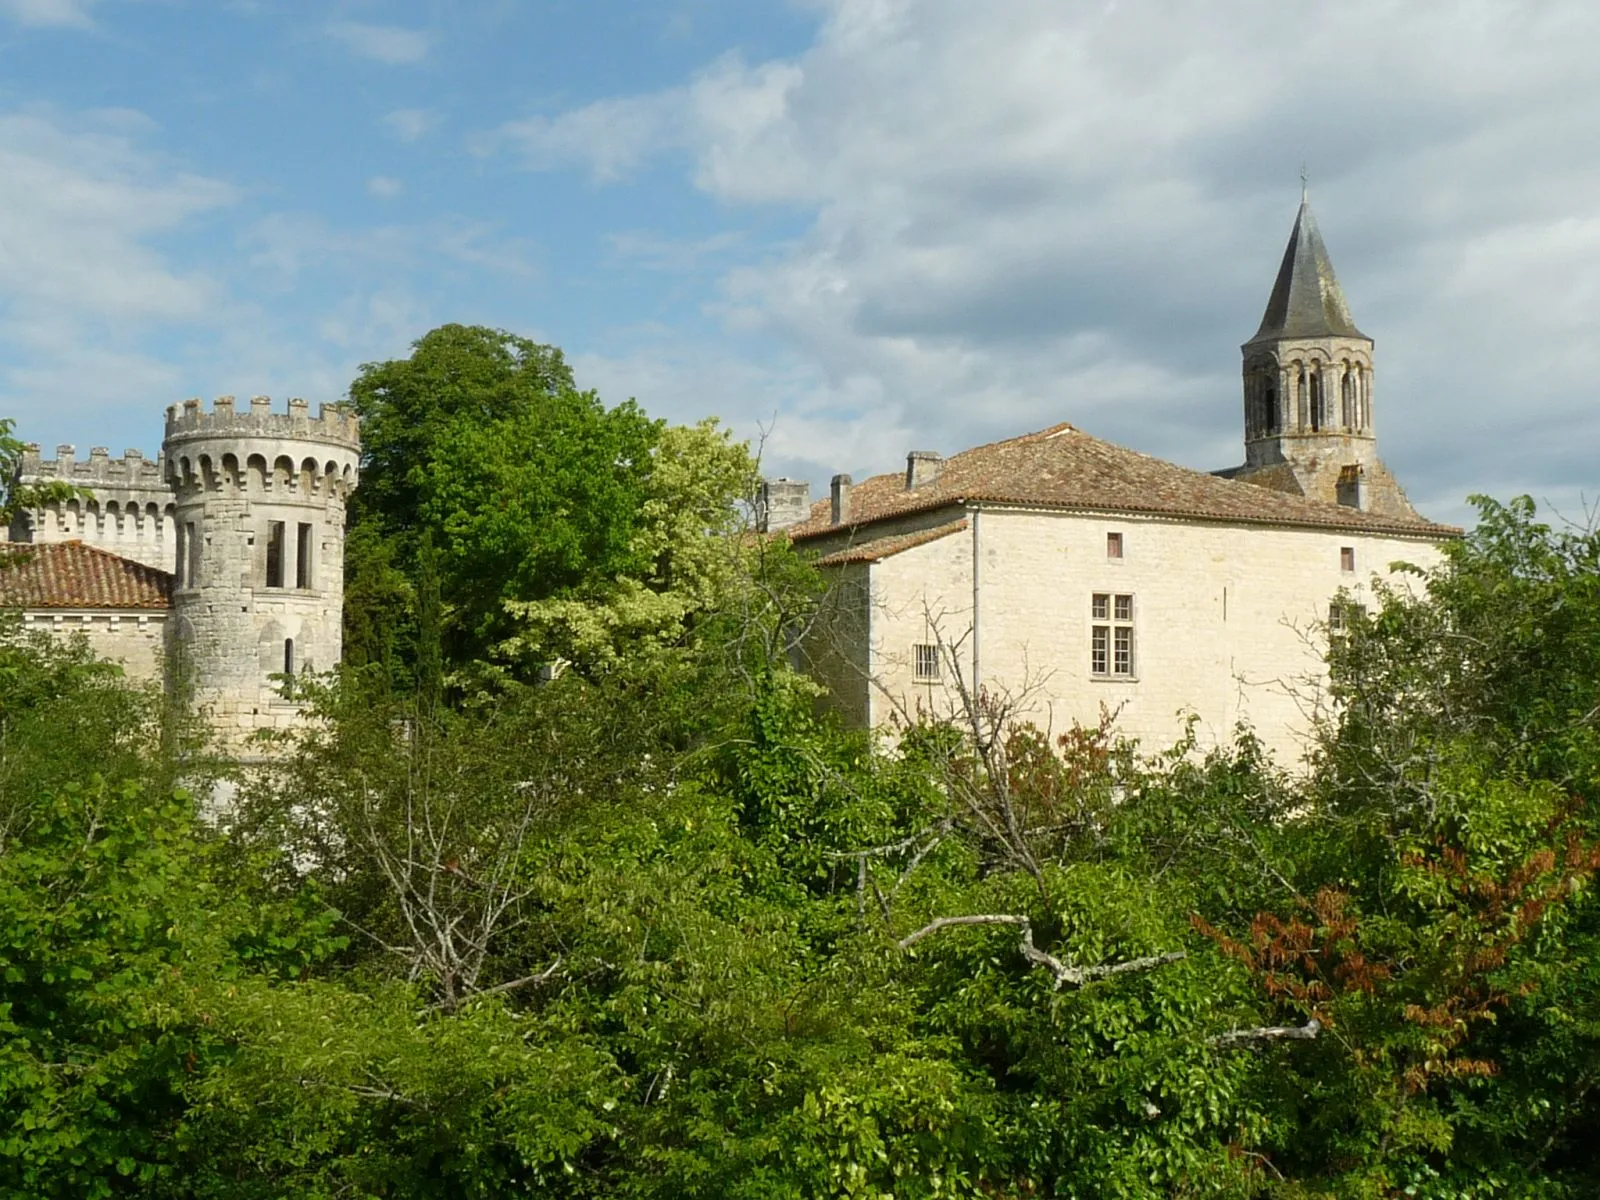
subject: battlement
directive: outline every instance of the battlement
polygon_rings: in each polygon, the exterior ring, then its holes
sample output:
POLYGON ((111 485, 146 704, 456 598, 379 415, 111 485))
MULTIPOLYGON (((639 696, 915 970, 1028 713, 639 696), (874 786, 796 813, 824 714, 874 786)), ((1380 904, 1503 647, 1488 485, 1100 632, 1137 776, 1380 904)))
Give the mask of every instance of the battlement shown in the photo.
POLYGON ((287 412, 273 413, 271 398, 263 396, 252 397, 247 408, 239 409, 233 396, 221 396, 214 401, 211 411, 206 411, 198 397, 167 408, 166 439, 202 436, 314 440, 342 445, 352 449, 359 449, 359 419, 343 405, 322 403, 313 419, 307 400, 292 397, 288 402, 287 412))
POLYGON ((138 449, 126 449, 120 458, 112 458, 105 447, 93 447, 87 460, 77 460, 75 446, 68 444, 58 445, 55 459, 42 459, 38 443, 26 443, 16 472, 23 481, 42 481, 57 480, 93 489, 133 490, 159 492, 168 491, 162 458, 149 459, 138 449))

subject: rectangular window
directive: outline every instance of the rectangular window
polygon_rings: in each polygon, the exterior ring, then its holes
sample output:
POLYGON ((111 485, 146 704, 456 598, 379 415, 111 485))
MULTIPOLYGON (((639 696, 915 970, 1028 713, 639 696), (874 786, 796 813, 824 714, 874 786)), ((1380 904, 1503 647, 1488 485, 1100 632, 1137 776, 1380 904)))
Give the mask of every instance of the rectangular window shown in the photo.
POLYGON ((1328 628, 1331 633, 1342 633, 1349 629, 1352 616, 1366 612, 1364 606, 1356 601, 1336 599, 1330 603, 1328 614, 1328 628))
POLYGON ((199 586, 202 542, 198 536, 195 523, 185 523, 185 537, 187 553, 187 564, 185 581, 186 587, 193 588, 199 586))
POLYGON ((1134 673, 1134 608, 1132 594, 1093 593, 1091 604, 1091 615, 1096 624, 1091 625, 1091 673, 1097 676, 1132 677, 1134 673))
POLYGON ((915 644, 914 649, 914 679, 918 682, 937 682, 941 677, 941 664, 938 645, 934 644, 915 644))
POLYGON ((269 588, 280 588, 284 586, 284 557, 285 525, 283 521, 269 521, 266 545, 265 586, 269 588))
POLYGON ((1111 560, 1121 560, 1123 556, 1123 536, 1121 532, 1108 532, 1106 536, 1107 548, 1107 558, 1111 560))
POLYGON ((1340 547, 1340 567, 1343 572, 1354 572, 1356 568, 1355 553, 1355 547, 1340 547))
POLYGON ((308 523, 298 523, 296 567, 296 588, 312 588, 312 525, 308 523))

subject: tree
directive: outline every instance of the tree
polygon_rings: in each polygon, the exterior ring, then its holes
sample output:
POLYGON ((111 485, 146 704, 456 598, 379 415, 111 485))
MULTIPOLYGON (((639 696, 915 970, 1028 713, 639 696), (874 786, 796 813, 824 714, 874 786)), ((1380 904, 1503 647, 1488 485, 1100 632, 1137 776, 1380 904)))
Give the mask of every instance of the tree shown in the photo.
POLYGON ((448 324, 418 339, 409 358, 365 365, 350 392, 363 421, 364 466, 361 486, 354 496, 348 572, 352 585, 346 616, 357 666, 363 655, 393 655, 377 631, 416 624, 414 592, 424 534, 435 548, 440 589, 441 633, 447 663, 457 666, 491 658, 495 647, 514 632, 504 605, 571 595, 589 583, 643 571, 635 542, 660 425, 630 401, 608 409, 594 392, 579 391, 559 351, 500 331, 448 324))
POLYGON ((0 528, 7 528, 19 514, 40 506, 90 494, 64 481, 22 481, 18 474, 25 445, 12 436, 15 421, 0 417, 0 528))

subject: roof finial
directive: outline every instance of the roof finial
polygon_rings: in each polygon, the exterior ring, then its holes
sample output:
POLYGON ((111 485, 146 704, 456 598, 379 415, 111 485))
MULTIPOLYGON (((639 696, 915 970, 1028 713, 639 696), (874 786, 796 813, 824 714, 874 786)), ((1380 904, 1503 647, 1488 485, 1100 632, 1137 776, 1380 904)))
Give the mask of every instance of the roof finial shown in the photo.
POLYGON ((1302 186, 1302 204, 1306 203, 1308 199, 1308 173, 1306 164, 1303 160, 1301 167, 1300 174, 1300 179, 1302 186))

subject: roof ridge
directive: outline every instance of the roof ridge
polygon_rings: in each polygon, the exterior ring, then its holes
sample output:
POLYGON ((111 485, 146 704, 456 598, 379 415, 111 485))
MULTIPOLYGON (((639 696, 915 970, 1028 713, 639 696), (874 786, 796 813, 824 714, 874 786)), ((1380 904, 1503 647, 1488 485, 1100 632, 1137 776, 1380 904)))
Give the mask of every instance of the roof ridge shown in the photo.
POLYGON ((119 564, 169 577, 174 573, 83 540, 79 537, 65 539, 55 542, 33 543, 7 543, 11 548, 26 546, 38 550, 74 547, 102 558, 113 560, 119 564))

